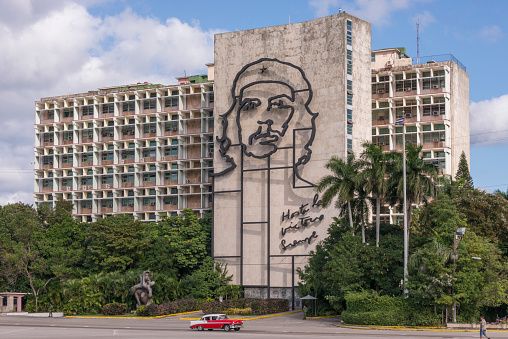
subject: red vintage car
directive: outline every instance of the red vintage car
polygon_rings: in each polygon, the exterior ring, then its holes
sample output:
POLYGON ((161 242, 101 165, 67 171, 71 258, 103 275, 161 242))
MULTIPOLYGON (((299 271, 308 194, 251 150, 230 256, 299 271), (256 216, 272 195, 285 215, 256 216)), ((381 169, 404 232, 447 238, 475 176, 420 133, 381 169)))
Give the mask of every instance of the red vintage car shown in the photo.
POLYGON ((209 314, 204 316, 199 320, 195 321, 191 321, 190 326, 191 329, 196 329, 202 331, 205 329, 209 330, 218 329, 222 329, 226 331, 231 331, 229 330, 233 329, 238 332, 242 326, 243 328, 243 321, 241 320, 230 319, 224 314, 209 314))

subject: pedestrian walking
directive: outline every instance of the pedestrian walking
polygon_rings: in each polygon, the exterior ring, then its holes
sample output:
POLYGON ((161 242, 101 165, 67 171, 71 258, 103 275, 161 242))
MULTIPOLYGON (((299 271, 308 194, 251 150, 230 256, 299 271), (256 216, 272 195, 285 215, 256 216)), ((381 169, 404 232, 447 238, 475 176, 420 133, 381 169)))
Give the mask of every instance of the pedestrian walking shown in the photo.
POLYGON ((53 312, 53 306, 54 305, 50 304, 49 309, 49 316, 47 317, 53 317, 52 310, 53 312))
POLYGON ((480 339, 484 336, 488 339, 490 339, 491 338, 487 336, 486 331, 487 327, 487 323, 483 316, 481 316, 480 327, 480 339))

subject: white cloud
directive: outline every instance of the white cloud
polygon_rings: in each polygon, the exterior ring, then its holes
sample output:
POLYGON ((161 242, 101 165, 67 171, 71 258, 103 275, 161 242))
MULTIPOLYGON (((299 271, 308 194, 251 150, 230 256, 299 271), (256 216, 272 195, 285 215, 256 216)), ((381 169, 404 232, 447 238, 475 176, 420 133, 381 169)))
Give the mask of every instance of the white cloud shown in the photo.
MULTIPOLYGON (((51 0, 47 1, 29 0, 3 1, 0 13, 0 82, 0 115, 2 123, 2 132, 0 136, 0 170, 14 168, 23 169, 32 168, 35 114, 34 102, 42 97, 83 92, 101 87, 148 81, 153 83, 174 84, 176 76, 183 76, 184 70, 189 74, 206 73, 205 63, 213 62, 213 31, 203 31, 197 22, 189 24, 172 17, 161 23, 155 18, 141 17, 128 8, 118 15, 101 18, 92 16, 84 5, 94 4, 104 0, 51 0)), ((33 174, 29 173, 7 171, 0 177, 0 203, 11 202, 21 199, 29 204, 33 202, 33 174)))
POLYGON ((319 17, 326 16, 330 14, 330 7, 337 7, 338 5, 338 0, 310 0, 309 3, 310 6, 315 8, 316 10, 316 16, 319 17))
POLYGON ((420 30, 422 30, 431 23, 435 22, 436 20, 434 16, 428 11, 424 11, 424 12, 414 15, 410 21, 411 24, 415 24, 415 23, 419 22, 420 30))
POLYGON ((508 143, 508 94, 507 94, 500 97, 478 102, 471 102, 470 107, 470 112, 471 144, 476 145, 504 144, 508 143))
POLYGON ((504 34, 500 27, 496 25, 491 25, 489 26, 484 26, 480 31, 480 37, 485 41, 490 44, 496 43, 497 42, 501 40, 504 36, 504 34))
MULTIPOLYGON (((331 14, 331 9, 334 8, 338 13, 339 7, 344 11, 365 20, 370 22, 374 25, 381 26, 390 24, 393 19, 392 14, 398 11, 406 9, 418 2, 428 2, 432 0, 428 0, 351 0, 341 1, 337 0, 310 0, 309 5, 315 8, 317 17, 319 17, 331 14)), ((421 23, 425 20, 432 20, 433 18, 431 14, 427 11, 422 13, 421 23)), ((417 21, 411 21, 414 23, 417 21)))

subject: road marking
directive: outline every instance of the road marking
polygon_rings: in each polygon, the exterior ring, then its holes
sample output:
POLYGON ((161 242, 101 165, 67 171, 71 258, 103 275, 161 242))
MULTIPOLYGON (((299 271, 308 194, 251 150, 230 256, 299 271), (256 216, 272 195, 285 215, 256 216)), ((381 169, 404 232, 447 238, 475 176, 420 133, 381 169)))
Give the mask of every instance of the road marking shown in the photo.
POLYGON ((113 336, 116 336, 117 334, 117 330, 114 330, 113 332, 113 336))

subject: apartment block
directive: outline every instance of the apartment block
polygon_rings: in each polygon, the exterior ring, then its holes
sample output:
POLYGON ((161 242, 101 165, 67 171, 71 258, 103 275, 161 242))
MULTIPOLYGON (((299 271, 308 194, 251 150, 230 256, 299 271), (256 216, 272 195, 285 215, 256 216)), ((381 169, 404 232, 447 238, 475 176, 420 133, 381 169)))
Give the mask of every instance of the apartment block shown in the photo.
MULTIPOLYGON (((423 157, 438 168, 439 174, 454 177, 457 171, 461 153, 465 152, 468 162, 470 154, 469 131, 469 77, 464 66, 452 55, 425 57, 415 60, 407 56, 404 48, 391 48, 373 51, 371 56, 372 72, 372 142, 380 146, 386 151, 403 151, 402 138, 403 128, 406 128, 406 142, 423 146, 423 157), (405 118, 405 126, 394 126, 395 121, 400 118, 405 118)), ((382 210, 382 222, 396 223, 402 219, 402 208, 398 207, 391 209, 386 205, 382 210)))
POLYGON ((144 221, 160 220, 162 214, 177 215, 185 208, 189 208, 202 215, 211 211, 211 174, 213 170, 213 112, 214 100, 212 67, 210 77, 203 75, 178 78, 177 85, 142 83, 102 88, 84 93, 44 98, 36 102, 35 147, 35 185, 34 194, 36 206, 47 203, 51 208, 55 200, 62 199, 74 202, 73 214, 77 219, 89 222, 115 214, 128 214, 137 219, 144 221))

